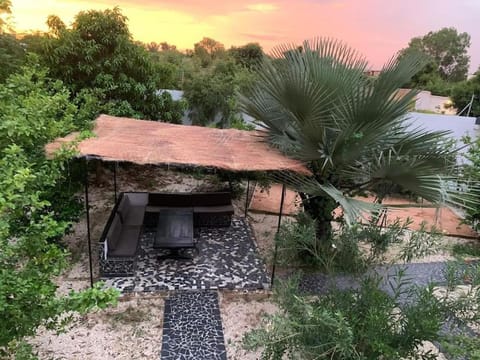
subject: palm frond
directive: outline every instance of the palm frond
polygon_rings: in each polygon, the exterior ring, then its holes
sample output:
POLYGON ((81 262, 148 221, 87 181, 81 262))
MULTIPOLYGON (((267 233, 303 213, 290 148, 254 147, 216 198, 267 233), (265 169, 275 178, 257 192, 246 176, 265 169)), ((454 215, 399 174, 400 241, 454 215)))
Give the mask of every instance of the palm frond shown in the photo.
POLYGON ((300 175, 284 172, 271 174, 272 180, 276 182, 282 183, 291 188, 299 192, 306 193, 311 197, 328 195, 342 208, 345 221, 350 226, 361 218, 367 219, 371 215, 381 209, 381 204, 368 202, 346 196, 345 194, 330 183, 322 184, 310 177, 298 176, 300 175))

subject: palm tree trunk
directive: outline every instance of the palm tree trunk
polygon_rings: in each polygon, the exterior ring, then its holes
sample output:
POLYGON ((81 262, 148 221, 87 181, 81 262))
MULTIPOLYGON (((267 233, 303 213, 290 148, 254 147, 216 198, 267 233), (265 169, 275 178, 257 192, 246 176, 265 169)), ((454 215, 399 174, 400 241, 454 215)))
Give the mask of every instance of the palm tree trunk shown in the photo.
POLYGON ((313 197, 309 197, 305 194, 301 193, 305 212, 313 219, 315 219, 317 224, 317 241, 322 245, 327 245, 331 241, 332 231, 333 211, 336 207, 335 201, 330 197, 326 195, 321 195, 313 197))

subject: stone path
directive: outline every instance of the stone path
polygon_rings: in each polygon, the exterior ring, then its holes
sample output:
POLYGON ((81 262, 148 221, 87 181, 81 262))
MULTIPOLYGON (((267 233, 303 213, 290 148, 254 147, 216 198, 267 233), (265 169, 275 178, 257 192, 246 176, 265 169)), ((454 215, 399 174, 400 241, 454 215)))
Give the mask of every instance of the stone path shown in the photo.
MULTIPOLYGON (((424 287, 433 282, 440 286, 446 285, 446 276, 447 262, 434 262, 432 263, 417 263, 401 264, 389 266, 376 266, 370 273, 376 273, 383 277, 384 281, 381 285, 384 290, 388 292, 390 291, 389 281, 395 281, 395 274, 399 271, 404 270, 404 277, 411 280, 410 286, 420 286, 424 287)), ((300 280, 300 288, 303 292, 320 294, 325 292, 334 285, 339 289, 357 288, 359 283, 359 278, 349 274, 343 275, 327 275, 322 273, 304 274, 300 280)))
POLYGON ((165 301, 163 331, 161 356, 161 360, 225 360, 227 359, 217 293, 213 291, 178 291, 165 301))

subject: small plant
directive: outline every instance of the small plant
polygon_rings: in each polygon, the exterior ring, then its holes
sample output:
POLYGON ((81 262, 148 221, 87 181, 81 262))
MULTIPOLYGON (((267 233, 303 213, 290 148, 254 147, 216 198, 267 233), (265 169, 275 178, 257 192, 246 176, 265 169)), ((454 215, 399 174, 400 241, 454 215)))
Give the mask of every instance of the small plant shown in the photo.
POLYGON ((373 261, 378 260, 388 250, 389 246, 402 240, 408 227, 413 222, 408 217, 404 223, 398 218, 391 224, 385 227, 379 226, 377 219, 374 218, 371 222, 358 233, 358 238, 360 241, 364 241, 371 244, 370 260, 373 261))
POLYGON ((275 298, 282 311, 267 318, 264 328, 255 330, 247 334, 244 339, 244 344, 247 349, 263 348, 262 359, 359 359, 397 359, 411 357, 426 359, 434 358, 430 352, 419 354, 418 348, 422 341, 436 341, 443 319, 442 308, 433 292, 433 286, 423 289, 415 287, 399 272, 392 286, 392 297, 379 288, 382 278, 375 276, 365 277, 357 290, 344 290, 332 289, 318 298, 299 295, 296 280, 289 280, 276 288, 275 298), (403 302, 414 298, 417 301, 403 302))
POLYGON ((455 331, 456 336, 445 335, 440 329, 447 324, 456 329, 463 329, 466 324, 478 326, 480 318, 477 310, 480 302, 480 266, 462 267, 458 264, 451 264, 453 283, 460 283, 465 273, 472 275, 472 286, 455 287, 455 292, 430 284, 425 287, 419 287, 400 270, 386 281, 379 275, 363 276, 356 289, 340 290, 332 286, 320 296, 308 296, 298 293, 298 278, 290 279, 276 285, 274 299, 282 310, 276 314, 265 317, 263 327, 247 333, 242 342, 247 349, 263 348, 262 359, 332 359, 336 360, 393 359, 437 359, 432 352, 419 350, 423 341, 440 342, 456 359, 473 358, 479 354, 479 342, 477 338, 470 338, 455 331), (389 291, 384 287, 389 284, 389 291))
POLYGON ((450 359, 455 360, 465 359, 474 360, 480 360, 480 339, 477 337, 471 337, 464 335, 448 336, 440 343, 444 352, 448 355, 450 359))
POLYGON ((430 231, 427 231, 427 222, 421 222, 419 231, 412 231, 410 235, 402 245, 399 256, 399 259, 407 263, 416 258, 419 258, 435 254, 437 251, 442 235, 435 227, 431 227, 430 231))
POLYGON ((317 266, 321 264, 322 260, 322 249, 316 237, 316 224, 314 220, 304 215, 300 215, 295 222, 288 222, 281 226, 281 228, 275 239, 278 245, 278 254, 277 261, 281 264, 288 265, 297 264, 313 266, 317 266))
POLYGON ((454 244, 452 248, 452 252, 454 256, 462 258, 467 257, 480 257, 480 244, 474 243, 470 243, 466 244, 454 244))

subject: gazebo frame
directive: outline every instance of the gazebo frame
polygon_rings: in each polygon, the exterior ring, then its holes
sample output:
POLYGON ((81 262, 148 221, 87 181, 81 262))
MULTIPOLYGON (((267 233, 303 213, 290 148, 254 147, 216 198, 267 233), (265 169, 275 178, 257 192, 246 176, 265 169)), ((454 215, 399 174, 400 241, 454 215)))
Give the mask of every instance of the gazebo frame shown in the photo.
MULTIPOLYGON (((216 129, 194 126, 176 125, 165 123, 100 115, 94 122, 94 137, 77 141, 78 133, 73 133, 63 138, 57 139, 46 146, 46 152, 50 157, 65 144, 75 144, 78 152, 77 157, 85 159, 85 202, 89 259, 90 283, 93 287, 93 268, 90 224, 88 162, 93 159, 114 163, 113 172, 114 198, 116 203, 118 190, 117 181, 117 162, 134 163, 140 165, 164 165, 176 167, 196 167, 220 169, 231 172, 269 172, 288 171, 310 176, 311 172, 301 162, 287 157, 274 148, 270 147, 265 139, 268 133, 261 131, 245 131, 233 129, 216 129)), ((277 230, 280 230, 286 187, 283 183, 277 230)), ((271 282, 273 285, 274 280, 278 246, 277 241, 275 245, 271 282)), ((247 217, 250 186, 250 177, 247 176, 246 204, 244 217, 247 217)))

